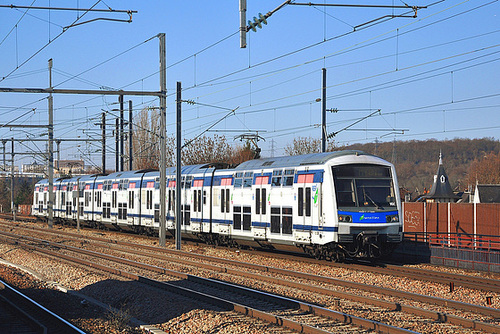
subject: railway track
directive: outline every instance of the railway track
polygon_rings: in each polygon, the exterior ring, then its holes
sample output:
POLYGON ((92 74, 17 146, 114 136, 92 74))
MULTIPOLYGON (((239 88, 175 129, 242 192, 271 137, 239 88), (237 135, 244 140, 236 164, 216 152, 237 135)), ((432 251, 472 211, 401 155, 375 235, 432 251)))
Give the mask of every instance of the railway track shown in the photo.
MULTIPOLYGON (((441 283, 447 285, 452 289, 459 287, 482 290, 486 292, 491 292, 500 293, 500 279, 493 279, 447 272, 421 269, 389 264, 364 264, 350 263, 346 264, 342 263, 334 263, 322 260, 311 258, 306 255, 302 256, 295 254, 291 254, 279 252, 272 252, 265 250, 254 250, 249 251, 243 250, 238 250, 241 252, 246 252, 250 254, 258 254, 267 258, 295 259, 300 258, 301 262, 324 265, 335 268, 341 268, 348 267, 349 269, 385 275, 405 277, 436 283, 441 283)), ((36 221, 36 218, 29 216, 21 216, 21 219, 31 222, 36 221)), ((12 216, 7 214, 0 214, 0 217, 8 217, 12 220, 12 216)), ((72 234, 65 234, 70 236, 72 234)), ((59 233, 64 234, 64 232, 59 233)))
POLYGON ((0 280, 0 333, 9 333, 26 334, 37 333, 85 334, 85 332, 74 326, 70 323, 28 297, 6 283, 0 280))
POLYGON ((145 284, 193 298, 212 304, 227 310, 233 310, 240 313, 303 333, 325 333, 338 332, 339 327, 345 332, 375 331, 381 333, 412 333, 412 331, 392 326, 379 322, 354 316, 344 313, 334 311, 307 303, 215 280, 199 277, 170 270, 113 256, 68 246, 63 246, 49 241, 36 239, 32 237, 20 237, 3 231, 3 239, 26 249, 38 252, 74 263, 100 270, 145 284), (107 265, 98 264, 91 259, 96 257, 127 266, 133 269, 139 268, 178 279, 177 283, 166 282, 149 278, 107 265), (68 255, 48 248, 69 250, 77 255, 75 256, 68 255), (31 244, 21 242, 20 238, 31 242, 31 244), (90 257, 90 259, 82 259, 82 254, 90 257))
MULTIPOLYGON (((347 267, 354 270, 394 276, 407 277, 424 281, 441 283, 455 287, 461 286, 467 288, 483 290, 489 292, 500 292, 500 280, 474 276, 434 270, 427 270, 419 268, 406 267, 399 265, 380 263, 368 263, 364 264, 354 263, 336 263, 319 260, 308 257, 300 257, 301 261, 315 264, 319 263, 330 267, 337 268, 347 267)), ((257 251, 260 255, 268 257, 281 258, 285 259, 290 258, 297 257, 297 255, 286 254, 274 252, 257 251)))
MULTIPOLYGON (((400 291, 371 286, 324 277, 264 266, 260 266, 231 260, 217 259, 197 254, 160 249, 155 247, 111 240, 93 236, 86 239, 101 243, 103 247, 111 249, 115 252, 130 253, 131 247, 135 256, 154 257, 165 261, 176 262, 183 265, 192 265, 194 259, 219 263, 219 265, 204 264, 198 261, 194 265, 197 267, 246 277, 257 280, 264 280, 272 284, 279 284, 320 294, 332 296, 378 307, 382 307, 389 310, 406 312, 411 314, 425 317, 434 321, 444 322, 474 329, 490 332, 500 332, 499 327, 492 324, 458 317, 440 312, 426 310, 399 303, 392 303, 371 298, 366 298, 338 292, 325 288, 315 286, 318 282, 336 285, 342 285, 352 288, 377 293, 385 293, 391 295, 397 295, 404 298, 432 304, 444 305, 488 316, 499 318, 500 314, 498 310, 490 308, 426 296, 406 293, 400 291), (254 271, 283 275, 297 279, 308 279, 316 284, 301 284, 280 278, 266 277, 261 274, 251 275, 229 267, 244 266, 254 271), (164 253, 156 256, 153 252, 169 253, 174 256, 166 258, 164 253), (184 260, 180 257, 188 257, 184 260), (139 251, 140 247, 144 251, 139 251)), ((56 236, 82 239, 82 235, 60 231, 57 231, 56 236)), ((68 249, 67 246, 56 243, 53 247, 68 249)), ((43 230, 44 233, 54 234, 55 231, 43 230)), ((35 243, 40 241, 31 240, 35 243)))

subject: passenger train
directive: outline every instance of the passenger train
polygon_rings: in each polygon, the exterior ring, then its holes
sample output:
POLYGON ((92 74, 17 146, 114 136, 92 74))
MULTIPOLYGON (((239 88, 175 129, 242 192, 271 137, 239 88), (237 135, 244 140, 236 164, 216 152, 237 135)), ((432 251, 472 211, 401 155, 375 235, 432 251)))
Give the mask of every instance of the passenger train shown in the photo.
MULTIPOLYGON (((378 157, 358 151, 338 151, 297 156, 277 157, 246 161, 233 168, 223 164, 204 164, 181 167, 181 232, 184 237, 195 238, 204 242, 239 247, 259 246, 274 249, 301 249, 315 257, 338 261, 348 258, 377 258, 390 253, 402 240, 401 206, 395 169, 392 164, 378 157)), ((53 185, 55 200, 53 212, 55 221, 76 221, 78 213, 81 221, 90 226, 104 226, 157 235, 159 227, 160 193, 160 171, 148 170, 114 172, 108 175, 88 175, 55 179, 53 185)), ((175 236, 175 201, 176 169, 167 168, 166 196, 167 230, 175 236)), ((32 213, 40 217, 48 217, 48 179, 36 183, 32 213)))

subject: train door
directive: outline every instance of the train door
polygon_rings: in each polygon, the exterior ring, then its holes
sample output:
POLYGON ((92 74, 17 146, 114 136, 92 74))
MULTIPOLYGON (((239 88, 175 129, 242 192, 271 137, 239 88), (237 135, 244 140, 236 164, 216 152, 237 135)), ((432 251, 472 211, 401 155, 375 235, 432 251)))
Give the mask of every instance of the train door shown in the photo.
POLYGON ((229 235, 231 231, 231 222, 233 221, 233 217, 231 205, 231 192, 233 188, 233 177, 222 177, 220 187, 220 201, 218 210, 220 210, 219 233, 225 235, 229 235))
POLYGON ((167 213, 166 211, 167 228, 173 230, 175 229, 175 225, 176 203, 176 182, 175 178, 169 178, 167 184, 167 213))
POLYGON ((297 211, 298 219, 297 221, 299 229, 298 233, 300 241, 310 241, 314 227, 313 221, 313 202, 316 201, 313 196, 317 196, 314 192, 318 191, 317 187, 313 187, 314 174, 310 173, 299 172, 296 176, 297 202, 297 211))
MULTIPOLYGON (((155 181, 150 179, 146 179, 148 180, 143 180, 141 188, 141 204, 140 202, 141 210, 141 219, 145 226, 149 227, 153 226, 154 215, 153 198, 153 192, 155 188, 155 181)), ((159 217, 158 222, 159 224, 159 217)))
POLYGON ((94 212, 95 210, 94 219, 95 221, 100 222, 102 221, 102 197, 103 183, 101 182, 95 184, 94 195, 94 212))
POLYGON ((184 232, 190 229, 191 217, 191 195, 190 197, 191 190, 192 176, 182 176, 181 179, 182 180, 181 187, 181 222, 184 232))
POLYGON ((191 216, 191 228, 193 232, 203 232, 203 194, 204 190, 203 188, 204 178, 194 178, 192 186, 192 204, 193 204, 191 216))
POLYGON ((64 206, 65 206, 64 211, 64 218, 69 219, 71 218, 71 208, 72 202, 71 204, 72 198, 72 185, 71 183, 67 183, 63 188, 64 191, 66 196, 65 195, 65 199, 64 206))
POLYGON ((137 181, 133 180, 135 181, 131 181, 128 185, 127 198, 127 218, 128 222, 132 225, 140 225, 140 222, 138 218, 137 211, 135 204, 136 198, 137 181))
POLYGON ((93 200, 92 202, 93 196, 93 183, 92 181, 85 183, 84 194, 84 206, 82 212, 83 216, 86 221, 92 221, 93 219, 93 200))
POLYGON ((254 190, 255 222, 253 227, 254 237, 263 238, 267 238, 267 231, 270 224, 269 220, 268 197, 270 194, 270 185, 271 173, 262 173, 260 174, 254 174, 254 180, 255 186, 254 190))
POLYGON ((111 191, 111 222, 112 224, 116 224, 118 216, 118 196, 119 180, 114 180, 112 184, 111 191))

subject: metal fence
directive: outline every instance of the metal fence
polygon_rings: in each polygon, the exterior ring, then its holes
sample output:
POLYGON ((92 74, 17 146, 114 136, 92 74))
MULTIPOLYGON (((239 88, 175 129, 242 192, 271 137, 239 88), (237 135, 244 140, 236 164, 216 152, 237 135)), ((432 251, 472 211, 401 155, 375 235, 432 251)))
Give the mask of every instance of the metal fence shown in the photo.
POLYGON ((472 203, 403 203, 404 237, 404 242, 397 251, 399 255, 416 260, 460 268, 486 271, 491 272, 500 272, 500 204, 472 203))
POLYGON ((431 234, 406 232, 404 235, 403 244, 397 249, 396 253, 407 261, 425 262, 459 268, 492 272, 500 272, 500 238, 497 236, 491 236, 477 235, 473 236, 458 234, 431 234))

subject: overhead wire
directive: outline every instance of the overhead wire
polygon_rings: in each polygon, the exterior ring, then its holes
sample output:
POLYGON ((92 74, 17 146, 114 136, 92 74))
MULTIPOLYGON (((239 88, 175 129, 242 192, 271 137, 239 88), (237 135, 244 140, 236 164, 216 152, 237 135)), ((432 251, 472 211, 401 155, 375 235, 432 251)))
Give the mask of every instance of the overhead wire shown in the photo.
MULTIPOLYGON (((56 40, 61 36, 68 30, 63 30, 51 40, 30 56, 24 61, 14 69, 6 75, 0 78, 0 82, 4 81, 7 78, 16 71, 27 63, 46 48, 48 46, 56 40)), ((90 10, 86 11, 71 24, 73 24, 79 21, 79 19, 83 17, 90 10)), ((101 0, 98 0, 90 9, 94 8, 101 0)))

